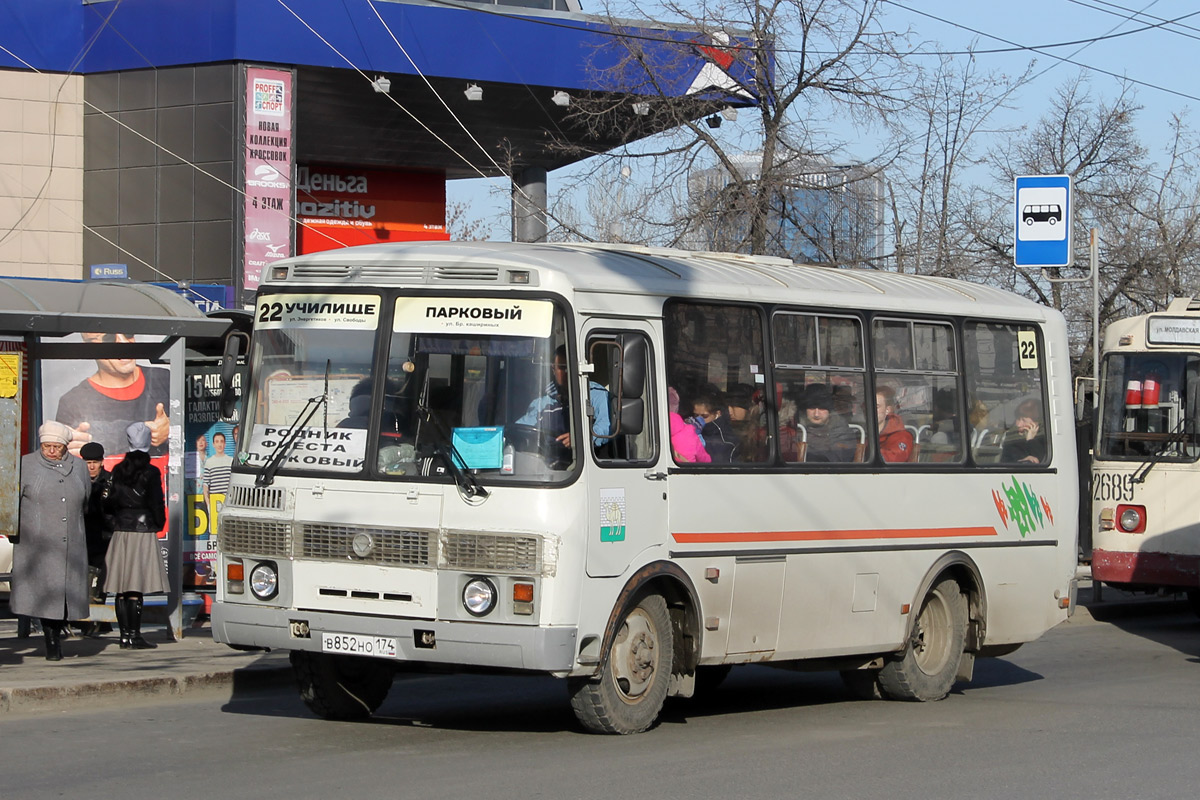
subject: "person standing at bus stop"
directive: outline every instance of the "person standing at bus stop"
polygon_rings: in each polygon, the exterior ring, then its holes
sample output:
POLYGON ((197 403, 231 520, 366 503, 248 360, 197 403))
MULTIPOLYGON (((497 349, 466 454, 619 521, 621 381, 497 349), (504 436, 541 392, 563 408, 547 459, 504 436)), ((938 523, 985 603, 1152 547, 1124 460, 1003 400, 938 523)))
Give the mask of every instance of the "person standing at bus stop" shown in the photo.
POLYGON ((84 518, 91 486, 83 461, 67 455, 72 431, 59 422, 48 421, 38 428, 39 450, 21 458, 19 527, 15 545, 10 609, 16 615, 41 618, 47 661, 62 661, 61 636, 68 620, 83 620, 89 617, 87 590, 87 547, 84 518))
POLYGON ((144 594, 163 593, 168 591, 167 578, 156 534, 165 526, 165 505, 160 470, 150 463, 151 430, 141 422, 129 426, 128 433, 131 449, 113 470, 111 490, 105 508, 112 518, 114 530, 106 560, 106 591, 116 594, 115 605, 120 635, 120 649, 151 649, 158 646, 142 638, 141 627, 144 594))
POLYGON ((98 442, 87 442, 80 450, 80 455, 84 461, 91 484, 91 491, 85 517, 89 570, 89 593, 92 602, 102 604, 107 601, 103 590, 105 558, 112 535, 111 520, 105 512, 104 506, 111 489, 113 474, 104 468, 104 449, 98 442))

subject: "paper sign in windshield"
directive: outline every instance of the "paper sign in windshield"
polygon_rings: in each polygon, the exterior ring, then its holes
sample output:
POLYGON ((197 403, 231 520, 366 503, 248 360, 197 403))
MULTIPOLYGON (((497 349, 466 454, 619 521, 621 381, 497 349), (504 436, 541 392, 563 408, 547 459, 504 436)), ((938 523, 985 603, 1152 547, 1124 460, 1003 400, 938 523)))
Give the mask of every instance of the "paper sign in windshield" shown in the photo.
POLYGON ((538 337, 545 338, 550 336, 553 317, 553 305, 550 301, 506 298, 401 298, 396 301, 394 331, 422 334, 461 334, 538 337))
MULTIPOLYGON (((359 472, 364 466, 367 437, 367 431, 363 429, 325 429, 318 427, 306 427, 300 429, 299 435, 290 447, 281 469, 344 472, 359 472)), ((259 468, 264 467, 287 436, 289 426, 255 425, 245 465, 259 468)))
POLYGON ((272 294, 260 297, 256 306, 255 325, 260 329, 305 328, 328 328, 366 330, 375 330, 378 326, 380 313, 381 299, 378 295, 342 294, 272 294))

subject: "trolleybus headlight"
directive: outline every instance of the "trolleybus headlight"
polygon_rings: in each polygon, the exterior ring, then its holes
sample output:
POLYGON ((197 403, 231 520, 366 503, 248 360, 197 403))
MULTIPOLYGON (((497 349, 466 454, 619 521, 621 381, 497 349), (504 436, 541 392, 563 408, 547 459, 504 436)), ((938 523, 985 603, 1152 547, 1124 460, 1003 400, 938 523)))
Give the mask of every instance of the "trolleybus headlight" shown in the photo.
POLYGON ((250 573, 249 583, 252 594, 260 600, 268 600, 276 596, 279 590, 277 568, 273 562, 259 562, 250 573))
POLYGON ((1146 521, 1145 506, 1127 505, 1119 505, 1117 511, 1117 518, 1119 527, 1123 532, 1134 533, 1139 533, 1145 531, 1146 521))
POLYGON ((491 612, 496 605, 497 593, 495 585, 489 580, 485 578, 473 578, 467 582, 463 590, 462 599, 463 604, 468 613, 477 617, 485 616, 491 612))

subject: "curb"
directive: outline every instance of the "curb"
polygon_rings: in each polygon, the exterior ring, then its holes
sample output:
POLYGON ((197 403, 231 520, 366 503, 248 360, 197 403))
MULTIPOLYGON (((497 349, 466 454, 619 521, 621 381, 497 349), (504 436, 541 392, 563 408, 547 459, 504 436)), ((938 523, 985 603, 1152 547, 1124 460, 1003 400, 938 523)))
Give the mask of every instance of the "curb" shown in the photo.
POLYGON ((254 667, 177 676, 164 676, 84 682, 74 684, 10 688, 0 688, 0 715, 35 711, 60 710, 75 707, 82 702, 93 704, 138 697, 149 699, 160 697, 198 696, 220 692, 232 699, 250 693, 292 684, 294 679, 290 666, 254 667))

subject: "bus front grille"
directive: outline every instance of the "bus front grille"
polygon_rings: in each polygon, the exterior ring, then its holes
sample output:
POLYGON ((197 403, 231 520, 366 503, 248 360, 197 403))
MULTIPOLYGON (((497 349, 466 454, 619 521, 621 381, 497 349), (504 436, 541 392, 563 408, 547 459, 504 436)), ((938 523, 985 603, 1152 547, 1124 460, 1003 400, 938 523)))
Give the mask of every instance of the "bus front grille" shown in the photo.
POLYGON ((229 554, 248 554, 290 557, 292 548, 292 525, 287 522, 239 517, 223 513, 219 519, 218 542, 221 552, 229 554))
POLYGON ((515 535, 449 532, 445 535, 442 547, 442 563, 445 568, 468 571, 484 571, 507 572, 522 574, 539 574, 542 568, 539 537, 515 535))
POLYGON ((281 511, 285 510, 285 493, 283 489, 275 487, 263 487, 235 485, 230 487, 227 494, 226 507, 233 507, 281 511))
POLYGON ((427 532, 373 527, 305 523, 300 526, 300 535, 297 548, 297 557, 331 560, 346 560, 384 565, 399 565, 419 567, 431 567, 437 564, 436 537, 427 532), (361 534, 368 538, 360 539, 360 547, 364 547, 366 554, 361 556, 354 552, 354 539, 361 534), (369 540, 369 548, 365 547, 369 540))

